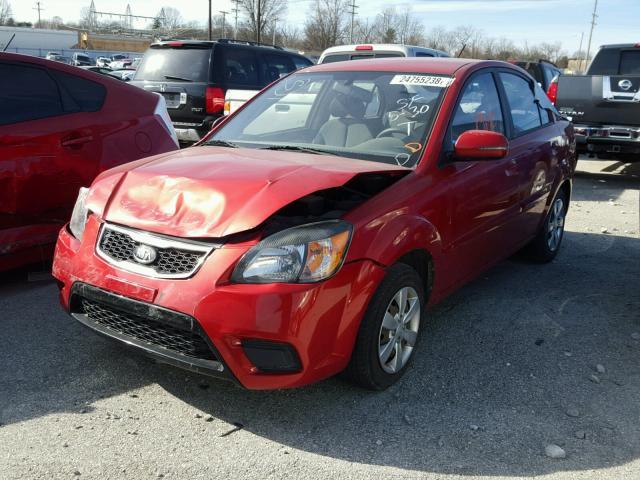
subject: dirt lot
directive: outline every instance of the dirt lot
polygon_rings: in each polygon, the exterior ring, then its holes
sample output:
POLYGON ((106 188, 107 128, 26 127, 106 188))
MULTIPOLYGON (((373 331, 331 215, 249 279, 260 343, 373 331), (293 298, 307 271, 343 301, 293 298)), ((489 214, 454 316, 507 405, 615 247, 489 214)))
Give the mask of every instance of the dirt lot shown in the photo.
POLYGON ((17 273, 0 278, 0 323, 3 341, 0 351, 0 478, 193 479, 232 478, 374 478, 431 479, 545 476, 566 479, 640 478, 640 311, 639 164, 629 168, 612 162, 580 161, 563 249, 556 261, 543 267, 514 259, 501 263, 430 312, 428 325, 412 369, 392 390, 375 394, 355 389, 337 378, 294 391, 251 392, 132 356, 82 328, 59 309, 56 288, 52 281, 28 281, 17 273), (566 451, 565 459, 547 458, 544 448, 553 443, 566 451))

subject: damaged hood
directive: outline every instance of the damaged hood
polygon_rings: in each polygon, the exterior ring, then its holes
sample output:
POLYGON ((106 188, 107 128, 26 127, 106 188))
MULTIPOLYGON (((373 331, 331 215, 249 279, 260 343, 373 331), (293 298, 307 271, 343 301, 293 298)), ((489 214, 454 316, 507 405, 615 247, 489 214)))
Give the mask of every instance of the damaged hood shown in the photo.
POLYGON ((89 208, 110 222, 173 236, 199 238, 217 238, 252 229, 258 226, 279 209, 302 197, 323 189, 342 186, 356 175, 363 173, 393 171, 408 171, 405 167, 327 155, 317 155, 297 152, 226 148, 202 146, 195 147, 137 162, 127 169, 122 167, 104 173, 94 183, 88 202, 89 208))

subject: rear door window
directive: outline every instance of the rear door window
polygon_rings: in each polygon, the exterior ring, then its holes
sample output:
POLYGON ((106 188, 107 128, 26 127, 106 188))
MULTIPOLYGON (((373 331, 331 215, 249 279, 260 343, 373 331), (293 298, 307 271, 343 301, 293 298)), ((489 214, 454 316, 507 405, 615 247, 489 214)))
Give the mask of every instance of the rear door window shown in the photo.
POLYGON ((0 125, 4 125, 60 115, 64 113, 62 101, 56 82, 50 77, 44 69, 19 65, 0 63, 0 125))
POLYGON ((209 64, 211 48, 198 48, 184 46, 180 47, 170 47, 150 48, 145 54, 135 74, 135 80, 167 81, 204 82, 208 81, 209 64))
POLYGON ((51 72, 67 95, 71 97, 77 105, 79 110, 87 112, 92 112, 100 110, 103 106, 106 94, 106 89, 102 84, 59 71, 52 70, 51 72))
POLYGON ((257 56, 253 50, 232 47, 223 49, 224 64, 222 72, 225 84, 234 85, 259 86, 261 85, 259 78, 257 56))
POLYGON ((499 75, 502 82, 510 109, 514 130, 515 136, 518 136, 542 126, 540 107, 529 82, 519 75, 502 72, 499 75))
POLYGON ((636 75, 640 74, 640 50, 636 50, 632 51, 621 51, 620 72, 618 72, 622 75, 636 75))

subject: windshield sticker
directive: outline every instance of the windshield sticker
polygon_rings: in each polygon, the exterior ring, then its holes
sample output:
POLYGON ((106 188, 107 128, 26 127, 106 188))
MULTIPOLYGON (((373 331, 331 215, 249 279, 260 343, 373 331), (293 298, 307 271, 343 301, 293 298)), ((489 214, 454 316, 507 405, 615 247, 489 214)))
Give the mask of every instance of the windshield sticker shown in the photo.
POLYGON ((389 84, 396 85, 410 85, 427 86, 445 88, 449 86, 453 83, 454 79, 453 77, 436 76, 432 75, 425 75, 406 74, 402 75, 395 75, 389 84))

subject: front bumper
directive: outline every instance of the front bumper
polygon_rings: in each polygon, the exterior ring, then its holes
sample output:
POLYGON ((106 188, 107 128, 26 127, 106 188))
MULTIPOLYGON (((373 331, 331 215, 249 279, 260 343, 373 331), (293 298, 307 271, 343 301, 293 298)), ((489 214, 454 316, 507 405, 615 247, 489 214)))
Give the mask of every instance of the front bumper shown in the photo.
MULTIPOLYGON (((297 387, 332 376, 345 368, 349 360, 361 319, 371 297, 384 275, 384 268, 370 261, 347 262, 334 277, 318 284, 237 285, 226 281, 238 259, 250 248, 249 244, 224 246, 214 251, 191 278, 181 280, 154 278, 119 269, 95 254, 96 239, 101 224, 95 216, 91 216, 85 230, 83 243, 78 242, 64 227, 58 239, 52 273, 61 284, 61 303, 72 316, 95 331, 168 363, 202 373, 234 380, 244 387, 252 389, 267 389, 297 387), (115 334, 112 327, 96 324, 78 305, 78 298, 102 302, 129 315, 140 315, 163 321, 177 321, 182 328, 202 336, 214 357, 203 363, 149 343, 146 339, 132 339, 130 335, 115 334), (251 354, 263 345, 286 346, 298 363, 297 368, 278 372, 258 368, 252 361, 259 357, 251 354)), ((278 355, 287 354, 284 348, 278 355)))

